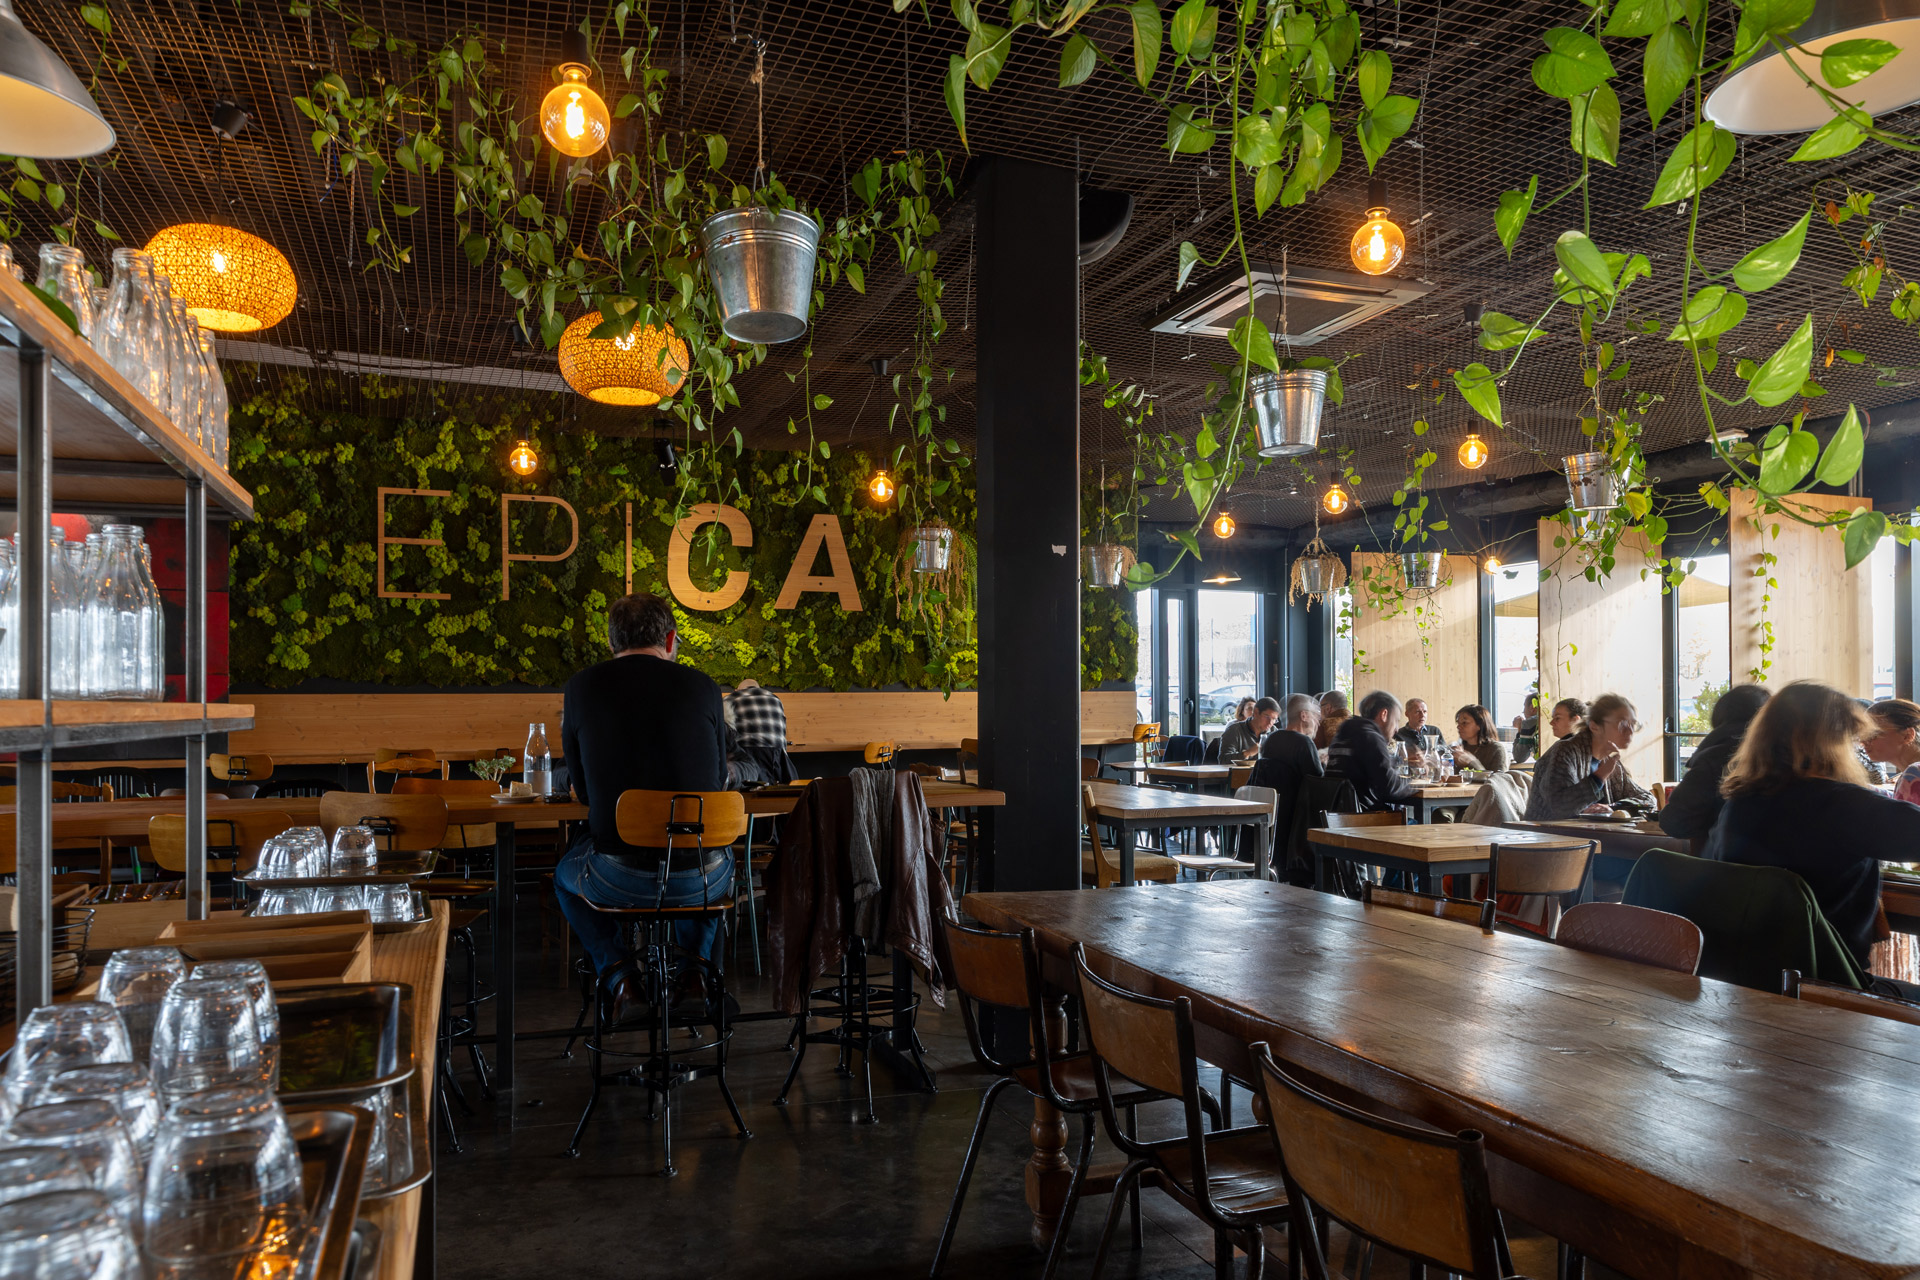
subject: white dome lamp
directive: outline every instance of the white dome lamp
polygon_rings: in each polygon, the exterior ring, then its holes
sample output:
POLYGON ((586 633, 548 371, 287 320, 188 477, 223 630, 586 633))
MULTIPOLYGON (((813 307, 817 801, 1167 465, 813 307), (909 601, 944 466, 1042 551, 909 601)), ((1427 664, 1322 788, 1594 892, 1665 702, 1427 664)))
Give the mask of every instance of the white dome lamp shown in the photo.
MULTIPOLYGON (((1841 99, 1875 117, 1920 101, 1920 0, 1815 0, 1809 19, 1792 33, 1792 40, 1808 51, 1794 56, 1798 69, 1841 99), (1819 52, 1835 43, 1859 39, 1882 39, 1900 48, 1899 55, 1855 84, 1837 90, 1821 78, 1819 52)), ((1763 135, 1803 133, 1815 130, 1834 118, 1834 109, 1791 68, 1777 49, 1748 63, 1721 81, 1708 97, 1704 113, 1715 124, 1737 134, 1763 135)))
POLYGON ((14 12, 11 0, 0 0, 0 154, 46 159, 76 158, 100 154, 114 145, 116 135, 75 73, 47 46, 26 29, 14 12))

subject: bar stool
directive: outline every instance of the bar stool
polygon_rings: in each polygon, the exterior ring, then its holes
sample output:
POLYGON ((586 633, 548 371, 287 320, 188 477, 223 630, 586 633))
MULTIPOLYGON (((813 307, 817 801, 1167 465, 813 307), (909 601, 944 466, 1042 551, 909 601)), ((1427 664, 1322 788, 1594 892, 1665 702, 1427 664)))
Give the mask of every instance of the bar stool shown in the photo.
MULTIPOLYGON (((605 973, 594 978, 593 1030, 586 1040, 592 1071, 592 1091, 565 1154, 577 1158, 581 1140, 605 1084, 633 1085, 648 1090, 649 1121, 658 1113, 663 1120, 664 1176, 674 1177, 672 1142, 673 1092, 699 1078, 715 1078, 741 1139, 751 1138, 726 1079, 728 1048, 733 1032, 725 978, 726 935, 734 905, 731 888, 720 890, 711 901, 689 906, 613 907, 588 902, 597 911, 622 918, 635 932, 634 956, 647 1007, 635 1018, 617 1023, 605 973), (677 957, 672 928, 678 923, 715 920, 720 930, 711 959, 683 953, 677 957), (673 1007, 674 976, 695 965, 706 978, 707 1000, 696 1014, 673 1007), (714 1039, 679 1049, 680 1054, 712 1052, 713 1061, 699 1064, 680 1061, 670 1038, 674 1028, 712 1027, 714 1039), (607 1042, 614 1034, 637 1029, 643 1018, 648 1039, 646 1052, 610 1049, 607 1042), (638 1065, 613 1075, 602 1071, 603 1057, 639 1059, 638 1065)), ((629 790, 620 795, 616 809, 616 825, 621 841, 636 848, 662 850, 667 865, 675 851, 726 849, 744 834, 746 827, 744 796, 737 792, 675 792, 629 790)))
POLYGON ((384 773, 396 778, 403 776, 435 776, 446 778, 449 772, 448 763, 439 759, 432 749, 377 748, 367 767, 368 793, 378 793, 377 780, 379 775, 384 773))

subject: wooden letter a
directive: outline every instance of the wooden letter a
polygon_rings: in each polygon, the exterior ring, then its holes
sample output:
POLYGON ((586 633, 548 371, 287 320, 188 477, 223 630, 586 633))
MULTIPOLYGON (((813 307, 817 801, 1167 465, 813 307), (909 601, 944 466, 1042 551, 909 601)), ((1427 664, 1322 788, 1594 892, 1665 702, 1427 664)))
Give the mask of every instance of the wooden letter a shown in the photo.
POLYGON ((789 610, 795 607, 801 594, 807 592, 836 592, 843 611, 857 612, 863 609, 838 516, 830 514, 819 514, 814 516, 803 538, 789 573, 775 603, 776 609, 789 610), (812 575, 811 571, 823 543, 828 555, 830 574, 824 577, 812 575))

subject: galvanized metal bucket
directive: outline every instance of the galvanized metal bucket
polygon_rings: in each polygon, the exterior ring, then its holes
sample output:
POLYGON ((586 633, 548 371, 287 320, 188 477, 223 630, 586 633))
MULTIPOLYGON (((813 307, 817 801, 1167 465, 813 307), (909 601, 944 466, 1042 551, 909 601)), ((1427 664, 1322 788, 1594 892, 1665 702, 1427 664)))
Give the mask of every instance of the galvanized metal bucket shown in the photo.
POLYGON ((919 573, 939 573, 947 570, 951 560, 954 530, 946 525, 917 526, 912 533, 915 544, 914 570, 919 573))
POLYGON ((1317 445, 1327 383, 1327 371, 1322 369, 1297 369, 1274 373, 1261 373, 1251 379, 1249 387, 1260 439, 1259 455, 1267 457, 1297 456, 1313 452, 1317 445))
POLYGON ((1440 585, 1445 569, 1444 554, 1439 552, 1401 552, 1400 557, 1405 588, 1412 590, 1426 590, 1435 588, 1440 585))
POLYGON ((1088 580, 1094 587, 1117 588, 1124 584, 1126 574, 1136 560, 1131 548, 1121 544, 1100 543, 1089 545, 1087 549, 1088 563, 1088 580))
POLYGON ((1604 452, 1589 452, 1567 456, 1564 460, 1572 509, 1579 511, 1609 510, 1618 503, 1617 479, 1611 469, 1609 455, 1604 452))
POLYGON ((742 207, 714 214, 701 227, 708 271, 721 309, 723 332, 737 341, 775 345, 801 337, 807 329, 820 228, 809 215, 789 210, 775 213, 758 207, 742 207))
POLYGON ((1303 593, 1314 596, 1323 596, 1332 589, 1329 584, 1330 572, 1328 561, 1331 557, 1319 556, 1307 556, 1296 561, 1298 589, 1303 593))

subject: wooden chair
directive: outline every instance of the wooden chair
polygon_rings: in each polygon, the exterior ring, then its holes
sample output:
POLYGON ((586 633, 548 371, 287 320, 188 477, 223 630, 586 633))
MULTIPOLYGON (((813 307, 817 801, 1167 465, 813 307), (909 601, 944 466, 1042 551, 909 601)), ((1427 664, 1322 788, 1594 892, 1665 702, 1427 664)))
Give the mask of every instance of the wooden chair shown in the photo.
POLYGON ((1485 932, 1493 932, 1495 905, 1491 900, 1459 899, 1412 891, 1386 888, 1365 881, 1362 886, 1362 899, 1364 903, 1476 925, 1485 932))
MULTIPOLYGON (((499 789, 495 784, 484 779, 441 779, 414 777, 397 777, 393 784, 392 795, 432 795, 490 802, 499 789)), ((448 825, 441 849, 467 852, 480 849, 492 851, 497 835, 497 823, 448 825)))
MULTIPOLYGON (((55 843, 53 850, 56 863, 70 865, 70 855, 79 855, 97 864, 97 869, 84 872, 72 872, 60 877, 64 880, 105 885, 111 882, 112 848, 110 839, 103 837, 96 839, 81 839, 55 843)), ((115 799, 111 785, 93 785, 71 782, 54 781, 49 783, 50 799, 56 802, 103 802, 115 799)), ((17 805, 18 791, 15 785, 0 786, 0 804, 17 805)), ((10 829, 14 824, 9 820, 6 824, 10 829)), ((12 874, 11 868, 0 874, 12 874)))
POLYGON ((1127 1194, 1146 1175, 1216 1234, 1217 1274, 1230 1277, 1233 1239, 1237 1235, 1248 1253, 1248 1280, 1260 1280, 1264 1273, 1263 1227, 1285 1222, 1290 1212, 1279 1161, 1264 1125, 1208 1131, 1204 1121, 1190 1002, 1184 997, 1166 1001, 1139 995, 1106 981, 1089 966, 1084 944, 1075 943, 1073 951, 1086 1030, 1095 1059, 1095 1082, 1108 1139, 1129 1160, 1114 1185, 1113 1200, 1090 1273, 1098 1280, 1127 1194), (1144 1087, 1180 1100, 1186 1131, 1165 1139, 1141 1141, 1122 1123, 1114 1076, 1123 1077, 1130 1087, 1144 1087))
POLYGON ((432 749, 411 749, 377 748, 367 767, 368 793, 378 792, 377 780, 380 774, 387 774, 393 777, 406 776, 429 776, 437 774, 441 778, 447 777, 449 772, 448 762, 440 760, 432 749))
POLYGON ((1254 771, 1254 766, 1250 764, 1235 764, 1230 766, 1228 784, 1229 790, 1236 793, 1248 784, 1254 771))
POLYGON ((863 755, 864 761, 870 765, 890 765, 898 751, 898 744, 892 741, 878 741, 865 744, 863 755))
MULTIPOLYGON (((246 811, 220 817, 211 816, 206 820, 209 872, 235 873, 252 866, 264 842, 295 825, 290 815, 281 811, 246 811)), ((184 876, 186 870, 186 819, 184 814, 155 815, 148 823, 148 844, 154 862, 163 870, 184 876)))
MULTIPOLYGON (((731 890, 719 892, 711 903, 673 907, 619 907, 587 902, 596 911, 619 916, 637 926, 642 941, 633 949, 638 982, 646 997, 647 1051, 617 1050, 607 1045, 612 1034, 639 1028, 616 1023, 607 981, 621 966, 596 977, 591 998, 595 1026, 586 1041, 591 1061, 592 1090, 565 1154, 578 1157, 579 1144, 605 1084, 632 1084, 647 1089, 650 1103, 660 1094, 664 1149, 663 1175, 674 1176, 672 1141, 673 1091, 702 1077, 715 1078, 741 1138, 751 1138, 725 1077, 732 1029, 725 984, 726 927, 735 905, 731 890), (679 951, 672 943, 673 925, 715 919, 722 931, 710 959, 679 951), (671 998, 678 966, 695 966, 705 977, 708 991, 703 1013, 691 1015, 671 998), (673 1028, 712 1027, 711 1041, 671 1043, 673 1028), (608 1074, 601 1067, 604 1056, 641 1060, 632 1070, 608 1074), (692 1065, 682 1059, 710 1050, 715 1054, 712 1063, 692 1065)), ((728 848, 745 834, 748 825, 743 794, 736 792, 685 792, 631 790, 621 793, 616 806, 616 827, 621 840, 635 847, 680 851, 728 848)))
MULTIPOLYGON (((1497 901, 1502 894, 1519 898, 1542 897, 1550 899, 1544 929, 1538 931, 1551 938, 1558 920, 1553 908, 1569 896, 1584 896, 1589 881, 1592 860, 1599 847, 1597 840, 1564 845, 1490 844, 1485 896, 1497 901)), ((1525 932, 1537 931, 1512 921, 1525 932)))
POLYGON ((980 747, 978 738, 966 738, 961 740, 957 753, 957 766, 960 774, 959 781, 963 784, 977 784, 979 780, 978 775, 980 747), (969 767, 974 771, 974 776, 969 778, 969 767))
POLYGON ((319 814, 320 824, 330 839, 339 827, 362 825, 365 818, 382 820, 392 828, 391 833, 376 835, 376 846, 381 853, 424 853, 442 848, 448 831, 446 801, 439 795, 376 794, 337 792, 320 797, 319 814))
POLYGON ((1407 814, 1399 809, 1369 813, 1347 813, 1322 811, 1320 825, 1329 828, 1354 828, 1378 826, 1404 826, 1408 824, 1407 814))
POLYGON ((1592 902, 1575 905, 1562 915, 1554 940, 1570 948, 1690 974, 1696 974, 1705 938, 1698 925, 1684 917, 1653 909, 1612 902, 1592 902))
MULTIPOLYGON (((1112 1191, 1112 1177, 1088 1179, 1099 1100, 1091 1051, 1063 1052, 1050 1045, 1046 1031, 1051 997, 1041 974, 1041 959, 1032 929, 997 933, 946 920, 944 924, 952 966, 952 977, 975 1060, 998 1077, 984 1093, 930 1272, 937 1280, 947 1260, 989 1118, 999 1094, 1010 1085, 1019 1085, 1032 1099, 1047 1101, 1064 1115, 1081 1117, 1081 1139, 1059 1224, 1048 1252, 1042 1280, 1051 1280, 1064 1253, 1075 1209, 1081 1197, 1112 1191), (980 1035, 981 1012, 976 1005, 1026 1013, 1031 1051, 1020 1060, 991 1052, 980 1035)), ((1131 1129, 1133 1107, 1167 1096, 1133 1085, 1115 1096, 1115 1104, 1126 1111, 1131 1129)))
POLYGON ((1799 970, 1787 969, 1782 973, 1782 992, 1786 997, 1920 1026, 1920 1003, 1849 988, 1821 980, 1803 978, 1799 970))
POLYGON ((251 782, 257 784, 265 782, 273 777, 275 764, 271 756, 259 754, 236 755, 223 753, 216 753, 209 756, 208 765, 211 775, 221 781, 251 782))
POLYGON ((1082 782, 1099 779, 1101 764, 1099 760, 1088 757, 1082 757, 1080 764, 1082 782))
POLYGON ((1144 722, 1135 725, 1133 731, 1133 741, 1138 749, 1139 763, 1147 763, 1151 742, 1159 736, 1160 722, 1144 722))
POLYGON ((1291 1273, 1306 1280, 1330 1280, 1323 1249, 1320 1218, 1339 1222, 1356 1236, 1409 1257, 1416 1276, 1430 1268, 1475 1280, 1516 1280, 1504 1227, 1492 1201, 1482 1134, 1469 1130, 1455 1134, 1377 1117, 1323 1095, 1292 1078, 1274 1060, 1265 1042, 1250 1046, 1266 1102, 1272 1141, 1281 1163, 1285 1194, 1291 1206, 1290 1245, 1305 1263, 1291 1273))
POLYGON ((89 784, 110 790, 112 799, 126 799, 156 794, 151 776, 146 770, 129 766, 119 767, 104 767, 67 775, 64 781, 89 784))
MULTIPOLYGON (((1093 787, 1083 784, 1083 811, 1090 843, 1089 849, 1083 850, 1082 879, 1092 878, 1097 888, 1105 889, 1120 884, 1122 869, 1118 856, 1105 848, 1101 835, 1093 787)), ((1133 859, 1134 880, 1170 884, 1178 879, 1181 867, 1174 859, 1161 855, 1135 851, 1133 859)))

